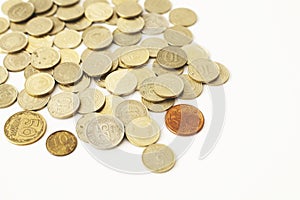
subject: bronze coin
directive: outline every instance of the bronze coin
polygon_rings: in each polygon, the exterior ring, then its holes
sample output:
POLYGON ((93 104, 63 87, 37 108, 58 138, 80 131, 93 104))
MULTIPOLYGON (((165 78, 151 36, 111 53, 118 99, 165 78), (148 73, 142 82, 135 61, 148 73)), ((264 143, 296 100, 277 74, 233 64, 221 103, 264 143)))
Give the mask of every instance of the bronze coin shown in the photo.
POLYGON ((57 131, 49 136, 47 139, 46 144, 47 149, 52 155, 59 156, 65 156, 70 154, 76 149, 77 145, 77 140, 75 136, 71 133, 67 131, 57 131))
POLYGON ((193 106, 185 104, 182 104, 174 106, 172 108, 167 111, 165 118, 165 122, 168 129, 173 133, 177 135, 184 136, 188 136, 193 135, 199 132, 203 128, 204 122, 204 117, 201 111, 197 108, 193 106))

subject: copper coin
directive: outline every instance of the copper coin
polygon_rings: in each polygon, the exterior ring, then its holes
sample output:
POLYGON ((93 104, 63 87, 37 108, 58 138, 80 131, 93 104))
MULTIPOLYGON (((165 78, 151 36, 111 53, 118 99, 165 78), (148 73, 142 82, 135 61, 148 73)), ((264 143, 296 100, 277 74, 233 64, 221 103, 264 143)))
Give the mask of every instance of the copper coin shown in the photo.
POLYGON ((77 140, 75 136, 71 133, 67 131, 57 131, 49 136, 47 139, 46 144, 47 149, 52 155, 59 156, 65 156, 70 154, 76 149, 77 145, 77 140))
POLYGON ((182 104, 174 106, 172 108, 167 111, 165 118, 165 122, 168 129, 173 133, 177 135, 184 136, 188 136, 193 135, 199 132, 203 128, 204 122, 204 117, 201 111, 197 108, 193 106, 185 104, 182 104))

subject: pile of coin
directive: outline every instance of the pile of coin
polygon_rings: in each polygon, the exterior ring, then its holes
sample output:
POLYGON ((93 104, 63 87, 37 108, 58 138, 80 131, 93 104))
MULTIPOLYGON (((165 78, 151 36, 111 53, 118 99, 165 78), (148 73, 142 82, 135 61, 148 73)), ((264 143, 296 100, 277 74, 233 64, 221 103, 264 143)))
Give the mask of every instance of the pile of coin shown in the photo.
MULTIPOLYGON (((204 85, 217 86, 224 84, 229 78, 229 72, 225 66, 211 60, 208 52, 199 45, 193 42, 193 33, 187 28, 197 23, 197 14, 189 8, 172 8, 171 0, 145 0, 144 8, 135 0, 86 0, 82 2, 78 0, 30 0, 26 2, 19 0, 6 0, 2 5, 2 11, 8 18, 0 18, 0 50, 7 54, 3 61, 4 67, 0 67, 0 108, 8 107, 16 101, 24 111, 15 114, 5 123, 4 132, 10 142, 19 145, 28 145, 37 141, 46 133, 46 121, 37 111, 47 107, 51 116, 57 119, 69 118, 77 114, 81 115, 76 127, 78 138, 100 150, 108 150, 121 144, 125 137, 133 145, 145 148, 141 159, 146 167, 153 172, 161 173, 169 170, 175 165, 175 155, 167 145, 156 144, 160 137, 161 129, 155 120, 151 118, 149 112, 167 112, 165 118, 167 128, 176 135, 185 136, 196 134, 201 130, 204 124, 204 116, 198 108, 184 104, 175 105, 176 99, 193 100, 201 95, 204 85), (18 72, 24 71, 25 82, 23 91, 18 92, 13 85, 5 84, 10 72, 18 72), (138 90, 142 101, 122 98, 136 92, 138 90), (80 57, 76 50, 79 46, 86 46, 80 57), (51 95, 57 84, 61 92, 55 95, 51 95), (93 80, 101 88, 89 88, 93 80), (104 96, 104 87, 111 95, 104 96), (169 21, 166 16, 169 11, 169 21)), ((63 156, 72 153, 77 145, 77 139, 72 133, 62 130, 49 135, 46 144, 47 149, 52 155, 63 156)))

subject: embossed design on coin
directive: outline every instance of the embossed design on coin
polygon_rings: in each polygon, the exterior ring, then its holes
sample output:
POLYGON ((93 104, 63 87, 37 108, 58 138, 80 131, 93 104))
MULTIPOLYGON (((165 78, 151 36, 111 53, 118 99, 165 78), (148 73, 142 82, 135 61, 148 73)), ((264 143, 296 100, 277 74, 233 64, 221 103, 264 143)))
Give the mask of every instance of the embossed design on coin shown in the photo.
POLYGON ((7 84, 4 84, 0 85, 0 108, 4 108, 8 107, 13 104, 16 100, 18 95, 18 91, 16 90, 14 86, 7 84))
POLYGON ((170 46, 171 47, 166 47, 162 49, 158 52, 157 59, 158 64, 159 64, 163 67, 169 69, 174 69, 182 67, 187 63, 187 56, 183 50, 178 47, 174 47, 170 46))
POLYGON ((52 20, 50 18, 44 17, 36 17, 27 22, 26 27, 26 32, 31 35, 34 36, 39 37, 45 35, 50 32, 53 28, 54 25, 52 20))
POLYGON ((10 20, 10 21, 15 22, 22 22, 28 19, 34 14, 34 9, 35 11, 34 5, 32 3, 22 2, 17 4, 16 4, 11 7, 8 11, 8 16, 10 20))
POLYGON ((55 82, 52 76, 46 73, 39 73, 34 75, 33 75, 28 78, 25 83, 25 89, 28 94, 34 96, 42 96, 48 94, 53 91, 53 90, 55 86, 55 82))
POLYGON ((35 50, 32 54, 31 61, 31 65, 36 68, 39 69, 48 69, 53 67, 60 62, 60 54, 54 48, 50 47, 43 47, 35 50))
POLYGON ((88 28, 82 33, 83 43, 90 49, 96 50, 98 49, 102 49, 107 47, 110 46, 113 40, 113 36, 109 29, 103 26, 93 26, 88 28))
POLYGON ((53 155, 56 156, 65 156, 70 154, 76 149, 77 145, 77 140, 76 138, 71 132, 67 131, 58 131, 52 134, 47 138, 46 145, 47 150, 53 155))
POLYGON ((1 36, 0 41, 0 48, 4 51, 8 53, 14 53, 19 51, 23 49, 27 46, 28 42, 26 35, 20 32, 9 32, 11 33, 7 33, 1 36))
POLYGON ((37 97, 31 96, 24 90, 22 90, 19 95, 17 101, 20 106, 21 107, 25 110, 36 111, 41 109, 45 107, 49 101, 50 99, 50 95, 46 96, 37 97))
POLYGON ((206 83, 212 82, 214 80, 219 76, 220 72, 220 70, 216 63, 210 60, 201 58, 191 62, 189 66, 188 65, 189 76, 196 81, 206 83))

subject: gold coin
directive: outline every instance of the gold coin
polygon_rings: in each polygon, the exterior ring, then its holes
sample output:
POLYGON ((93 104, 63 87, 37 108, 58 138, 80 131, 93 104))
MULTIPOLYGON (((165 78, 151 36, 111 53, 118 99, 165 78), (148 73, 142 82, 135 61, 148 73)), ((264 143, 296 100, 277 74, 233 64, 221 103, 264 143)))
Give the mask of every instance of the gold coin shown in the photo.
POLYGON ((58 7, 56 4, 52 4, 54 5, 50 8, 51 9, 47 11, 39 14, 39 16, 50 17, 55 15, 57 11, 58 7))
POLYGON ((31 56, 28 52, 24 51, 21 52, 13 54, 7 54, 4 59, 3 62, 4 65, 9 71, 16 72, 24 70, 31 62, 31 56))
POLYGON ((142 12, 143 10, 141 6, 136 2, 132 1, 125 1, 116 6, 116 11, 119 16, 123 18, 131 18, 139 16, 142 12))
POLYGON ((59 83, 63 85, 67 85, 72 84, 80 80, 83 75, 83 72, 79 64, 74 63, 70 62, 64 62, 66 63, 61 63, 54 68, 54 72, 53 76, 55 80, 59 83))
POLYGON ((80 18, 84 15, 84 8, 80 5, 77 4, 77 5, 66 7, 59 7, 56 14, 59 19, 66 22, 76 20, 80 18))
POLYGON ((182 47, 182 50, 184 50, 186 54, 188 59, 188 63, 190 63, 194 60, 198 60, 196 59, 202 58, 209 59, 210 57, 209 53, 204 48, 197 44, 193 43, 182 47))
POLYGON ((113 33, 113 39, 114 43, 120 46, 129 46, 137 44, 141 40, 142 36, 142 34, 140 33, 136 33, 130 34, 124 33, 116 29, 113 33))
POLYGON ((183 92, 180 96, 180 99, 191 100, 189 99, 194 99, 200 96, 203 90, 203 86, 202 83, 194 81, 189 75, 185 74, 183 75, 182 75, 179 77, 183 80, 184 84, 184 88, 183 92))
POLYGON ((106 85, 105 80, 108 74, 106 74, 102 76, 97 78, 94 78, 94 80, 97 86, 101 87, 102 88, 106 88, 106 85))
POLYGON ((10 22, 5 18, 0 17, 0 34, 4 33, 5 32, 9 29, 10 25, 10 22))
POLYGON ((28 36, 28 44, 26 48, 26 51, 30 53, 32 53, 38 49, 44 47, 52 47, 53 45, 53 38, 52 40, 51 36, 38 37, 28 36))
POLYGON ((112 3, 117 6, 118 5, 125 2, 130 1, 134 2, 138 2, 138 0, 112 0, 112 3))
POLYGON ((10 22, 10 30, 12 30, 14 32, 19 32, 26 33, 26 24, 28 23, 24 22, 18 23, 10 22))
POLYGON ((144 4, 144 6, 146 10, 147 11, 151 13, 155 13, 162 14, 166 13, 171 9, 172 5, 170 1, 168 0, 146 0, 144 4))
POLYGON ((127 66, 131 67, 135 67, 140 66, 148 62, 150 57, 148 49, 143 47, 140 47, 133 50, 131 50, 125 53, 120 57, 120 61, 126 65, 127 66))
POLYGON ((174 153, 173 152, 170 148, 165 145, 161 144, 153 144, 149 146, 143 151, 142 158, 143 164, 150 170, 153 172, 158 173, 163 173, 168 171, 174 167, 176 161, 174 153))
POLYGON ((93 50, 102 49, 107 47, 110 46, 113 40, 113 36, 109 29, 105 28, 107 27, 99 26, 94 26, 90 27, 84 31, 82 36, 83 40, 83 42, 85 45, 87 47, 93 50))
POLYGON ((28 2, 32 3, 33 4, 35 8, 35 12, 36 14, 43 13, 51 9, 53 5, 53 1, 51 0, 29 0, 28 2))
POLYGON ((11 33, 7 33, 1 36, 0 41, 0 48, 5 52, 10 53, 14 53, 19 51, 23 49, 27 46, 28 42, 26 35, 20 32, 9 32, 11 33))
POLYGON ((54 43, 58 48, 63 49, 70 49, 78 47, 81 43, 82 39, 80 33, 76 32, 78 31, 70 30, 64 30, 56 35, 54 39, 54 43))
POLYGON ((48 103, 50 99, 50 95, 43 96, 37 97, 31 96, 25 91, 27 90, 22 90, 18 96, 18 97, 17 101, 21 108, 22 108, 25 110, 35 111, 43 109, 48 103))
POLYGON ((112 17, 110 19, 106 20, 106 24, 111 25, 117 25, 117 21, 119 20, 119 17, 116 12, 115 9, 114 9, 112 17))
POLYGON ((113 9, 109 4, 101 2, 97 2, 99 3, 94 3, 87 6, 85 10, 85 14, 86 18, 92 22, 103 22, 107 20, 112 17, 113 13, 113 9))
POLYGON ((125 101, 125 99, 121 97, 113 95, 107 95, 106 97, 105 104, 103 108, 99 113, 101 114, 114 115, 116 112, 116 107, 121 103, 124 101, 125 101))
POLYGON ((156 76, 154 72, 148 68, 146 67, 141 67, 143 68, 138 68, 130 71, 136 76, 138 83, 137 89, 138 91, 144 81, 149 78, 154 77, 156 76))
POLYGON ((67 131, 58 131, 52 134, 47 138, 46 145, 47 150, 53 155, 56 156, 65 156, 70 154, 76 149, 77 145, 77 140, 76 138, 71 132, 67 131))
POLYGON ((47 73, 52 76, 53 76, 53 69, 51 68, 49 69, 39 70, 33 67, 31 66, 33 65, 29 65, 29 66, 25 68, 24 73, 24 75, 25 79, 26 79, 31 76, 38 73, 47 73))
POLYGON ((168 44, 166 40, 159 38, 151 37, 153 38, 148 38, 142 41, 141 45, 142 47, 146 47, 148 49, 150 56, 150 57, 155 58, 156 58, 159 51, 164 48, 168 46, 168 44))
POLYGON ((52 92, 54 88, 55 84, 55 82, 52 76, 46 73, 39 73, 34 75, 33 75, 28 78, 25 83, 25 89, 28 94, 32 96, 41 96, 46 95, 52 92))
POLYGON ((66 23, 67 28, 72 29, 70 30, 82 31, 86 29, 92 25, 92 22, 85 17, 83 17, 77 20, 73 21, 71 21, 66 23))
POLYGON ((143 98, 142 97, 142 102, 148 109, 149 110, 153 112, 157 112, 157 113, 166 111, 172 107, 175 103, 175 99, 169 99, 159 102, 152 102, 147 100, 143 98))
POLYGON ((76 127, 76 131, 78 138, 82 141, 86 143, 89 143, 85 133, 86 126, 94 119, 101 114, 97 113, 88 113, 90 114, 83 115, 77 122, 76 127))
POLYGON ((190 26, 196 23, 197 21, 197 16, 194 11, 191 10, 187 8, 179 8, 172 10, 170 13, 169 18, 172 24, 176 25, 189 26, 190 26))
POLYGON ((110 57, 106 55, 101 52, 94 52, 91 54, 83 61, 82 66, 83 71, 88 75, 92 77, 96 77, 101 76, 105 74, 111 70, 112 66, 112 61, 110 57))
POLYGON ((78 64, 79 64, 81 60, 80 57, 76 51, 72 49, 61 49, 60 52, 61 59, 61 63, 68 62, 72 62, 78 64))
POLYGON ((6 82, 9 76, 9 74, 7 70, 7 69, 2 66, 0 66, 0 85, 6 82))
POLYGON ((33 4, 32 3, 24 2, 20 2, 20 3, 13 5, 8 11, 8 16, 10 20, 10 21, 15 22, 21 22, 25 21, 31 17, 34 13, 35 9, 33 4))
POLYGON ((214 62, 208 59, 203 59, 202 58, 192 61, 188 67, 189 75, 191 78, 198 82, 208 83, 213 81, 214 80, 219 76, 220 72, 220 70, 217 64, 214 62))
POLYGON ((59 83, 59 87, 62 91, 66 92, 70 92, 77 93, 83 91, 89 87, 90 85, 91 80, 90 77, 84 74, 81 79, 73 84, 69 85, 60 85, 59 83))
POLYGON ((187 63, 187 56, 183 50, 178 47, 174 47, 170 46, 162 49, 158 52, 157 60, 158 64, 165 68, 170 69, 174 69, 182 67, 187 63))
POLYGON ((160 66, 157 62, 158 61, 154 61, 153 66, 152 64, 152 69, 156 75, 159 75, 157 76, 169 73, 171 73, 179 75, 183 73, 184 71, 184 67, 179 68, 175 69, 167 69, 160 66))
POLYGON ((222 64, 217 62, 216 63, 219 69, 220 73, 220 75, 213 81, 208 83, 208 85, 213 86, 217 86, 225 84, 229 79, 230 75, 230 74, 229 70, 222 64))
POLYGON ((184 83, 177 75, 173 74, 165 74, 157 77, 154 87, 154 89, 155 93, 162 97, 167 98, 172 98, 180 96, 183 91, 184 87, 184 83))
POLYGON ((89 88, 79 93, 80 102, 81 102, 78 112, 78 113, 83 114, 91 113, 99 110, 104 106, 105 102, 105 97, 101 91, 93 88, 89 88))
POLYGON ((73 5, 79 2, 81 0, 53 0, 53 2, 59 6, 64 7, 72 6, 73 5))
POLYGON ((117 23, 117 26, 119 30, 125 33, 136 33, 142 31, 142 30, 144 27, 145 23, 143 18, 141 17, 136 17, 138 18, 134 18, 128 19, 120 18, 117 23))
POLYGON ((18 94, 18 92, 14 86, 7 84, 4 84, 0 85, 0 108, 5 108, 11 106, 16 101, 18 94))
POLYGON ((164 34, 165 41, 166 40, 167 40, 169 44, 173 46, 177 46, 182 47, 182 46, 190 44, 193 40, 193 36, 192 32, 188 29, 182 26, 180 26, 176 25, 176 26, 171 27, 166 30, 164 34))
POLYGON ((64 92, 53 96, 50 100, 47 106, 49 112, 52 117, 60 119, 64 119, 72 117, 76 112, 79 108, 80 104, 80 100, 78 96, 76 94, 68 92, 64 92))
POLYGON ((166 100, 166 98, 159 96, 155 93, 154 89, 156 82, 157 77, 152 77, 143 81, 139 89, 141 96, 145 99, 151 102, 161 102, 165 100, 166 100))
POLYGON ((54 48, 50 47, 43 47, 35 50, 32 54, 31 59, 32 57, 31 64, 32 66, 37 69, 47 69, 52 68, 59 63, 60 59, 60 54, 54 48))
POLYGON ((47 125, 45 120, 43 116, 35 112, 29 111, 23 111, 15 114, 10 117, 5 124, 4 129, 4 131, 5 135, 10 142, 16 145, 29 145, 34 143, 41 139, 45 133, 47 128, 47 125))
POLYGON ((108 51, 102 51, 102 53, 108 56, 112 61, 112 67, 110 71, 112 72, 113 71, 117 70, 117 69, 119 65, 119 61, 118 57, 117 57, 112 53, 108 51))
POLYGON ((108 1, 106 0, 86 0, 83 2, 83 6, 85 9, 90 5, 96 3, 107 3, 108 5, 108 1))
POLYGON ((66 24, 58 18, 53 16, 54 17, 50 17, 51 21, 52 19, 53 24, 53 28, 49 33, 49 35, 55 35, 63 30, 64 30, 66 24))
POLYGON ((161 15, 153 13, 149 13, 151 14, 143 14, 143 18, 145 22, 145 25, 142 31, 144 34, 149 35, 155 35, 163 33, 168 27, 169 25, 169 23, 165 17, 161 15))
POLYGON ((22 2, 22 0, 7 0, 2 4, 1 8, 2 12, 6 15, 8 14, 8 10, 13 6, 17 4, 22 2))

